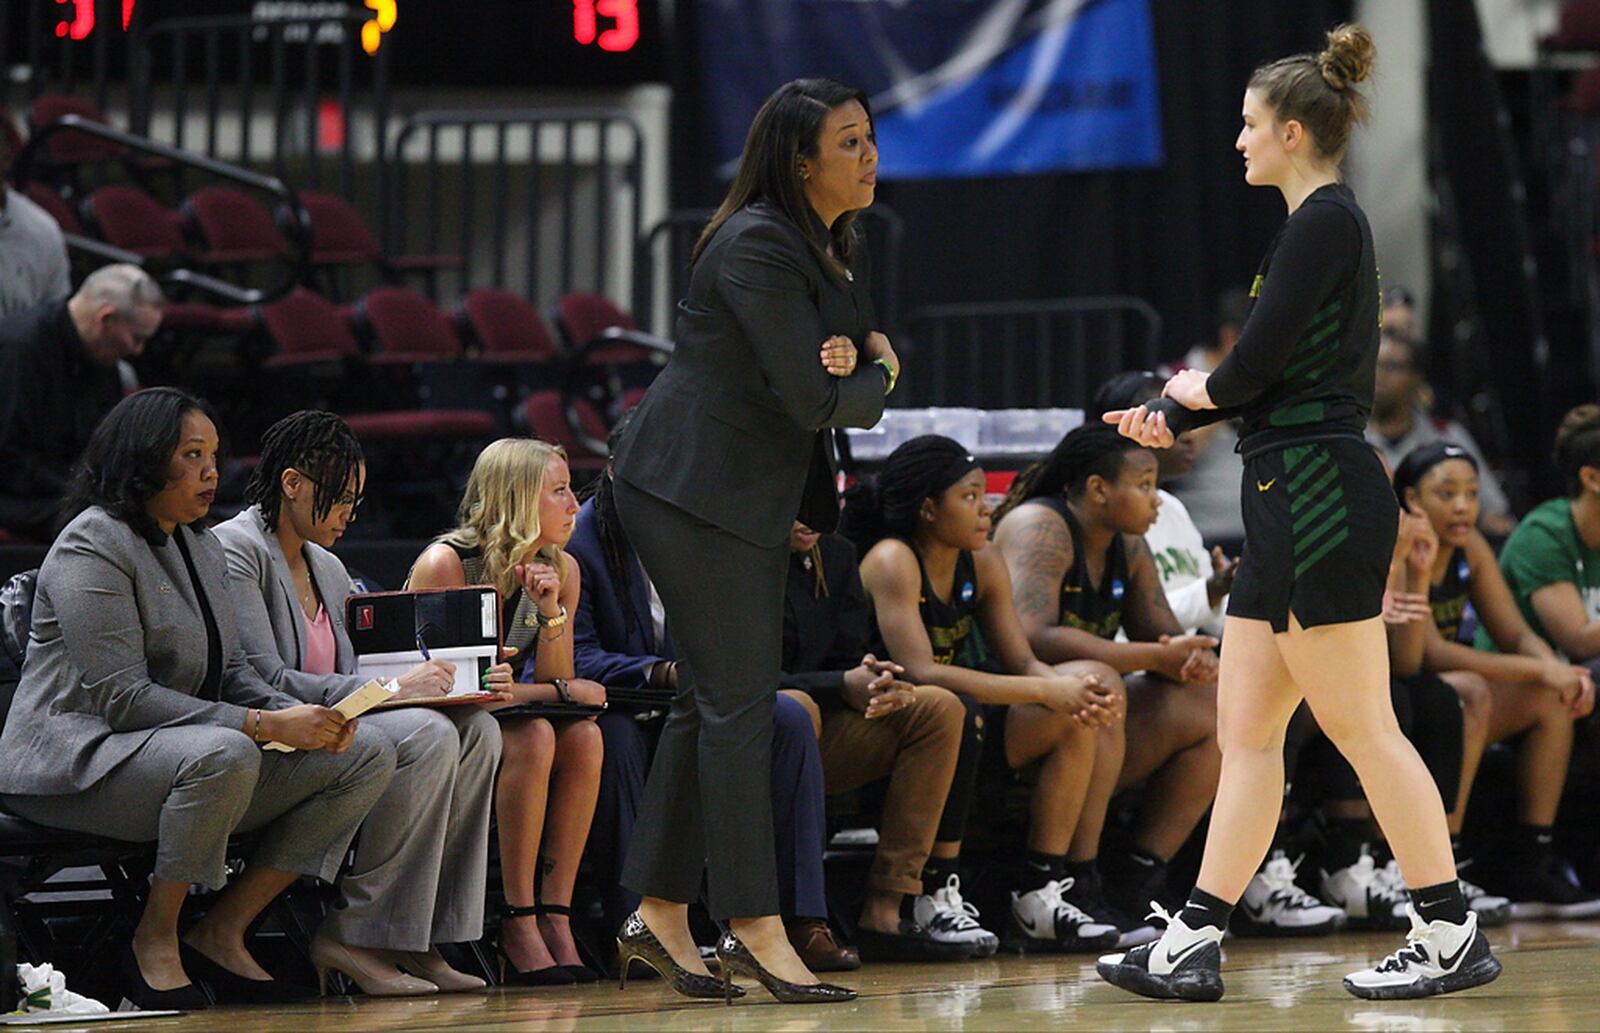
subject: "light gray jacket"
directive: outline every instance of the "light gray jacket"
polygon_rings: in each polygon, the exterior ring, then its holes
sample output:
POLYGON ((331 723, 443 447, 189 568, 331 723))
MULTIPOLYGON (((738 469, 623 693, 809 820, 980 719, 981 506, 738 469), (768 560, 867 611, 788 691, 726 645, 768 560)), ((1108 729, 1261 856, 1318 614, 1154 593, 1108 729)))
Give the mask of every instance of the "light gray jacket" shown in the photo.
POLYGON ((208 643, 204 620, 180 551, 173 540, 155 546, 125 522, 93 506, 68 524, 47 554, 38 577, 28 653, 0 743, 0 793, 46 795, 69 793, 89 788, 139 748, 156 728, 201 724, 244 730, 248 708, 282 709, 301 702, 272 688, 250 665, 240 644, 223 550, 213 533, 181 527, 218 627, 225 665, 218 702, 197 698, 207 672, 208 643))
POLYGON ((352 581, 343 563, 329 551, 309 542, 303 549, 317 592, 328 612, 336 643, 336 675, 320 676, 301 671, 306 646, 305 622, 285 556, 275 533, 268 529, 260 507, 252 506, 213 529, 223 547, 240 621, 240 637, 252 667, 270 684, 305 701, 330 706, 364 684, 366 679, 355 675, 355 654, 345 627, 346 604, 352 581))

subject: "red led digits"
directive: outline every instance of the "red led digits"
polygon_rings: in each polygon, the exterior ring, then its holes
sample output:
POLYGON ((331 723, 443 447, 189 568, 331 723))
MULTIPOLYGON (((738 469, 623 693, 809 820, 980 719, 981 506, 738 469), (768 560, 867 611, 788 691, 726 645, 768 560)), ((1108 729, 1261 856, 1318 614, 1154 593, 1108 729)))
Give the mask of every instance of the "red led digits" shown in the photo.
POLYGON ((602 50, 609 52, 624 52, 632 49, 638 41, 640 25, 637 0, 574 0, 573 21, 573 39, 583 45, 597 44, 602 50), (602 31, 600 25, 600 18, 608 19, 614 24, 602 31))

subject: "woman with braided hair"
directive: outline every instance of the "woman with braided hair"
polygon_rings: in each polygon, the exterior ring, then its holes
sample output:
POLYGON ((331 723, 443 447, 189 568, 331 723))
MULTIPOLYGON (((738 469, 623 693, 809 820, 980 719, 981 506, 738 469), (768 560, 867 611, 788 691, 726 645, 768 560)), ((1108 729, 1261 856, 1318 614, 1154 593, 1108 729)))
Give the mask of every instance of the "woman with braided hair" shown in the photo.
POLYGON ((1067 433, 1047 458, 1022 472, 997 512, 994 539, 1009 571, 1017 613, 1035 654, 1047 664, 1089 659, 1107 664, 1122 675, 1129 703, 1126 723, 1102 730, 1090 795, 1094 810, 1081 822, 1068 857, 1092 865, 1098 855, 1105 810, 1115 791, 1144 784, 1142 807, 1125 852, 1098 869, 1105 876, 1112 905, 1141 915, 1149 900, 1166 896, 1166 868, 1212 802, 1221 758, 1216 744, 1215 638, 1187 632, 1171 611, 1152 552, 1144 539, 1160 508, 1155 455, 1103 424, 1088 424, 1067 433))
POLYGON ((968 724, 934 844, 923 872, 923 893, 912 901, 910 919, 944 939, 960 933, 982 954, 997 951, 1000 939, 979 925, 975 909, 960 896, 960 847, 985 752, 1004 773, 1021 772, 1033 780, 1027 856, 1014 881, 1006 932, 1009 945, 1021 950, 1085 951, 1115 944, 1124 932, 1108 918, 1088 867, 1071 864, 1067 850, 1090 805, 1090 780, 1099 763, 1100 729, 1121 723, 1125 699, 1120 677, 1104 663, 1079 661, 1053 666, 1035 656, 1014 610, 1010 579, 1000 555, 986 547, 990 525, 983 470, 962 445, 948 438, 930 435, 910 439, 891 453, 875 483, 854 488, 844 510, 845 532, 863 554, 860 569, 874 624, 873 654, 901 666, 907 682, 948 688, 967 706, 968 724), (978 627, 993 659, 987 660, 976 651, 978 627))
POLYGON ((1405 948, 1344 980, 1346 990, 1361 998, 1416 998, 1489 983, 1501 972, 1458 884, 1441 795, 1416 751, 1400 730, 1390 699, 1388 654, 1381 609, 1399 522, 1396 502, 1379 460, 1361 436, 1372 406, 1379 327, 1379 282, 1371 230, 1339 168, 1353 125, 1366 115, 1366 101, 1355 86, 1370 74, 1376 48, 1365 28, 1345 24, 1328 33, 1326 49, 1270 62, 1254 71, 1245 94, 1236 149, 1244 155, 1246 183, 1278 188, 1289 212, 1255 279, 1253 305, 1233 352, 1210 374, 1188 369, 1170 379, 1155 402, 1103 414, 1123 434, 1148 447, 1172 447, 1175 433, 1241 415, 1246 543, 1229 601, 1218 701, 1222 769, 1197 886, 1156 943, 1101 958, 1097 970, 1108 982, 1144 996, 1210 1001, 1223 996, 1220 942, 1232 910, 1260 865, 1274 834, 1285 777, 1283 747, 1286 725, 1303 698, 1324 732, 1357 771, 1412 892, 1412 928, 1405 948))
MULTIPOLYGON (((396 773, 358 838, 353 867, 340 882, 341 897, 312 942, 311 957, 319 969, 344 971, 368 995, 401 995, 477 989, 484 981, 448 966, 436 946, 482 937, 489 812, 502 743, 496 721, 479 706, 448 709, 405 708, 369 714, 362 720, 395 745, 396 773)), ((343 617, 352 579, 330 550, 355 518, 364 486, 365 464, 359 443, 344 420, 330 412, 300 411, 277 422, 263 436, 261 456, 245 495, 252 505, 214 530, 224 547, 240 620, 240 638, 253 667, 272 686, 308 702, 330 706, 362 685, 343 617)), ((453 683, 453 664, 430 659, 400 677, 400 697, 440 695, 453 683)), ((502 663, 488 673, 493 688, 509 688, 511 667, 502 663)))

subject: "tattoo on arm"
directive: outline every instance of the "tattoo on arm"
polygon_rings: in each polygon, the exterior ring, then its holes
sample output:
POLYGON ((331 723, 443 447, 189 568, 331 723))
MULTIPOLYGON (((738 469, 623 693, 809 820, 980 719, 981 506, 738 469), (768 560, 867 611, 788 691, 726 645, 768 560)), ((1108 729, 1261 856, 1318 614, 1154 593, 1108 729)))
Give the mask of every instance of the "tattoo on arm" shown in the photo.
POLYGON ((1012 581, 1014 608, 1025 627, 1053 626, 1060 620, 1060 595, 1062 581, 1073 560, 1073 543, 1070 533, 1063 522, 1052 515, 1039 515, 1024 522, 1008 540, 1003 550, 1012 581))

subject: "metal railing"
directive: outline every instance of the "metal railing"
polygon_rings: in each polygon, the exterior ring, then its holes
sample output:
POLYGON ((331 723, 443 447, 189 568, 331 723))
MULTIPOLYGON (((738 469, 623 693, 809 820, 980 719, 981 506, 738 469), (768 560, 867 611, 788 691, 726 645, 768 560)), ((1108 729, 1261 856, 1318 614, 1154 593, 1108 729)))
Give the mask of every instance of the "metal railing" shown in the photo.
MULTIPOLYGON (((195 269, 181 266, 157 270, 153 274, 162 283, 196 289, 233 305, 263 304, 278 298, 307 276, 309 265, 309 231, 300 221, 300 205, 293 191, 281 180, 156 142, 70 114, 39 128, 15 159, 11 179, 20 191, 47 164, 45 143, 58 133, 80 133, 110 141, 138 155, 157 158, 266 195, 271 199, 269 207, 281 208, 289 222, 285 236, 292 255, 282 266, 271 287, 256 289, 231 283, 195 269)), ((124 262, 144 266, 145 258, 93 238, 63 233, 69 248, 103 262, 124 262)))
POLYGON ((234 164, 272 169, 273 174, 312 189, 332 189, 349 198, 355 191, 357 165, 381 160, 388 121, 388 47, 369 57, 360 49, 360 27, 371 12, 351 12, 345 15, 261 20, 249 15, 176 18, 148 25, 140 34, 131 75, 131 128, 136 132, 234 164))
POLYGON ((642 133, 630 114, 614 109, 518 109, 420 112, 407 118, 387 153, 381 194, 387 252, 460 255, 459 290, 488 285, 519 291, 531 300, 549 303, 572 291, 593 291, 618 300, 634 296, 633 251, 641 220, 642 133))
MULTIPOLYGON (((687 294, 690 274, 689 256, 700 233, 714 213, 714 209, 681 209, 672 211, 648 230, 636 248, 633 304, 636 317, 656 333, 670 336, 672 315, 677 301, 687 294)), ((877 312, 879 325, 892 333, 900 327, 904 226, 901 216, 881 202, 861 212, 856 221, 864 234, 871 262, 871 293, 877 312)))
POLYGON ((1122 370, 1154 367, 1158 361, 1161 319, 1151 304, 1138 297, 1109 296, 1010 302, 928 306, 909 314, 904 335, 895 343, 905 369, 892 403, 898 406, 966 406, 984 408, 1086 407, 1097 385, 1122 370))

